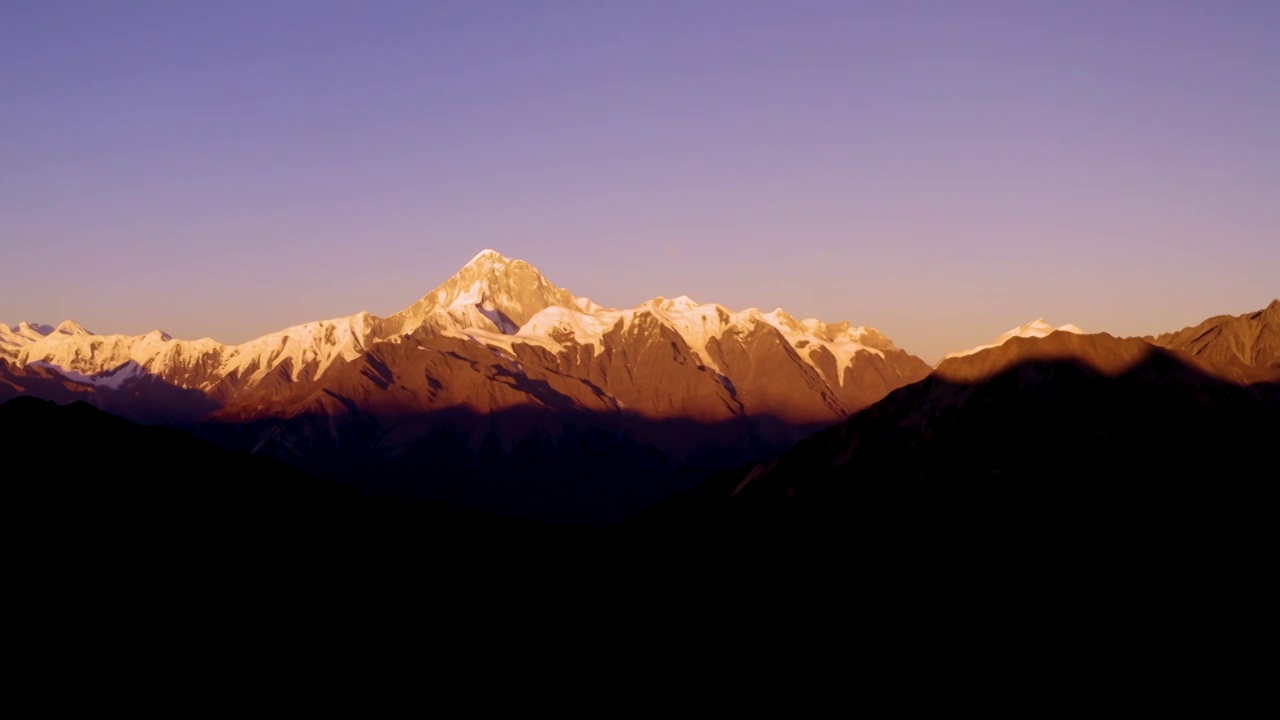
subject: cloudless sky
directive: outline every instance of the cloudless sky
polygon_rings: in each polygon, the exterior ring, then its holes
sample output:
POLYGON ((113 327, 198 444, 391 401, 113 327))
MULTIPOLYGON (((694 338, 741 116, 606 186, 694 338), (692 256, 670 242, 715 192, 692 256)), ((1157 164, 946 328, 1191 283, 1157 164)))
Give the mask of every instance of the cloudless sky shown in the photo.
POLYGON ((383 316, 413 303, 486 246, 533 263, 556 283, 607 306, 628 307, 660 294, 872 325, 929 362, 1037 317, 1123 336, 1175 330, 1214 315, 1256 311, 1280 294, 1280 1, 803 1, 269 1, 5 0, 0 18, 0 322, 77 320, 96 332, 142 333, 159 327, 176 336, 238 342, 300 322, 369 311, 383 316))

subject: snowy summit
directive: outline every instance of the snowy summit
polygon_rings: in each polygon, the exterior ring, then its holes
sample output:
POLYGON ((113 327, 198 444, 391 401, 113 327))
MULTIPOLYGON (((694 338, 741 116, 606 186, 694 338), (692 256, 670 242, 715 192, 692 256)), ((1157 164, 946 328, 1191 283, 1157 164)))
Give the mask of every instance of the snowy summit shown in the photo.
POLYGON ((1054 332, 1067 332, 1077 334, 1084 334, 1084 330, 1072 324, 1055 327, 1041 318, 1035 320, 1007 331, 990 343, 965 350, 948 354, 943 359, 972 355, 981 351, 1002 345, 1015 337, 1030 338, 1036 338, 1045 337, 1054 332))

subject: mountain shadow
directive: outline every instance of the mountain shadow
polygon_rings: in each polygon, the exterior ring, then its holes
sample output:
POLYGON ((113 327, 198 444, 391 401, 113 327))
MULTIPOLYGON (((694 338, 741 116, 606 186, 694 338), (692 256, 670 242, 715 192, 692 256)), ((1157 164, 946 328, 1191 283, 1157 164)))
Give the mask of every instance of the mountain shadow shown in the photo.
POLYGON ((677 500, 633 518, 627 525, 636 534, 675 528, 692 537, 763 538, 787 542, 799 532, 830 532, 827 542, 861 553, 883 551, 885 557, 945 558, 1043 569, 1068 560, 1112 572, 1164 563, 1199 562, 1219 552, 1224 566, 1255 556, 1273 514, 1277 467, 1274 452, 1280 433, 1280 383, 1241 385, 1211 374, 1180 356, 1138 340, 1059 333, 1040 340, 1016 339, 998 354, 984 353, 947 365, 922 382, 896 390, 880 402, 770 460, 727 473, 677 500))
POLYGON ((189 422, 220 409, 222 405, 200 390, 180 387, 130 361, 110 370, 91 377, 79 375, 41 363, 22 365, 0 358, 0 403, 21 396, 31 396, 62 403, 85 402, 113 415, 144 424, 176 423, 189 422))
POLYGON ((381 408, 375 412, 334 393, 341 410, 244 421, 204 422, 187 427, 197 436, 227 448, 273 458, 308 473, 382 497, 413 501, 435 501, 496 517, 519 518, 570 525, 606 526, 632 513, 678 495, 726 469, 774 455, 785 448, 762 439, 769 433, 809 434, 824 425, 798 426, 784 419, 767 416, 739 417, 717 423, 683 418, 656 419, 622 412, 600 412, 549 405, 518 407, 481 413, 463 408, 412 411, 381 408))
POLYGON ((563 528, 493 518, 441 504, 382 498, 311 475, 275 460, 221 448, 173 428, 138 425, 81 402, 64 405, 25 396, 0 404, 0 425, 12 450, 2 487, 10 530, 23 546, 18 559, 35 575, 83 575, 116 584, 127 581, 163 582, 164 577, 219 572, 245 578, 297 571, 332 571, 407 563, 430 563, 436 570, 464 568, 479 558, 489 563, 520 554, 520 547, 545 547, 573 534, 563 528))
MULTIPOLYGON (((550 371, 542 372, 454 339, 435 354, 397 343, 349 362, 340 361, 332 379, 322 382, 297 382, 258 395, 248 412, 223 413, 221 404, 197 390, 178 387, 131 364, 109 374, 109 382, 95 382, 39 364, 20 366, 0 360, 0 400, 27 394, 64 403, 81 400, 129 421, 172 425, 229 450, 278 459, 307 474, 324 477, 370 494, 407 501, 438 501, 490 515, 574 524, 604 525, 691 488, 712 475, 745 462, 762 459, 828 424, 766 414, 734 415, 729 409, 710 418, 648 417, 653 408, 627 409, 590 381, 550 371), (468 405, 497 397, 506 407, 478 410, 468 405), (412 365, 402 355, 416 361, 441 359, 447 367, 412 365), (289 403, 277 397, 287 389, 289 403)), ((690 370, 690 376, 719 393, 723 389, 704 372, 690 370)))

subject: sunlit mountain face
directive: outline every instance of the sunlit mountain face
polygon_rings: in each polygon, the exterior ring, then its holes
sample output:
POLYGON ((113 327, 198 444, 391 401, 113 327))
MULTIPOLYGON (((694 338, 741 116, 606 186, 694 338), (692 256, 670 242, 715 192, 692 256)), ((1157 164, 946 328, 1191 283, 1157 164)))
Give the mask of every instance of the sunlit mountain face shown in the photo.
POLYGON ((175 425, 231 449, 276 458, 294 467, 395 497, 441 500, 494 513, 569 522, 606 523, 694 487, 710 474, 769 456, 928 374, 929 367, 872 328, 793 317, 784 311, 736 310, 687 298, 656 298, 629 309, 604 308, 555 285, 529 263, 486 250, 415 304, 384 319, 365 313, 295 326, 237 345, 177 339, 159 331, 140 336, 97 335, 70 321, 55 327, 26 324, 0 329, 0 398, 28 394, 63 402, 82 400, 131 420, 175 425))

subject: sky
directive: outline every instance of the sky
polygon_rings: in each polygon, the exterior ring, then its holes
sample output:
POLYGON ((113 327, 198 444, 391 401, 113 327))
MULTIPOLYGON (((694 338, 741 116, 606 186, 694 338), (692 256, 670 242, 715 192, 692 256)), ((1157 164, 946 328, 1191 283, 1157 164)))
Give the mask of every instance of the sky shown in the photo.
POLYGON ((385 316, 415 302, 485 247, 529 261, 560 286, 607 306, 631 307, 660 294, 870 325, 929 363, 1038 317, 1122 336, 1173 331, 1215 315, 1249 313, 1280 295, 1280 1, 883 2, 780 0, 600 2, 448 0, 170 2, 10 0, 0 10, 0 323, 78 321, 95 332, 137 334, 160 328, 177 337, 239 342, 294 324, 366 311, 385 316))

